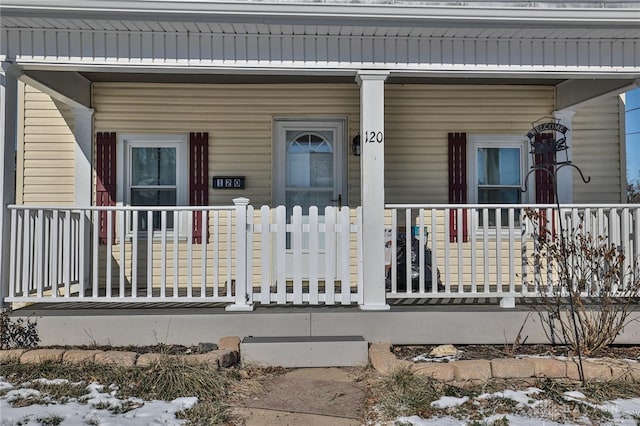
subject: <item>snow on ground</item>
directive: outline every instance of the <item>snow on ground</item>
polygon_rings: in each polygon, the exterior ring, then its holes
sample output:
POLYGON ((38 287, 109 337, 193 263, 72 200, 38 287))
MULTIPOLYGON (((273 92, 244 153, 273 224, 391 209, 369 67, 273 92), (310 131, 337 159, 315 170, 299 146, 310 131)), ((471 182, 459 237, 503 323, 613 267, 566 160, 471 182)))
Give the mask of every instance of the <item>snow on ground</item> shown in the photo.
MULTIPOLYGON (((117 399, 117 389, 97 383, 85 384, 86 394, 76 400, 72 399, 64 404, 53 401, 42 392, 29 387, 34 383, 53 386, 70 383, 63 379, 41 379, 15 386, 0 377, 0 389, 4 394, 0 396, 0 426, 19 425, 41 425, 47 419, 55 417, 62 419, 59 424, 65 426, 86 425, 109 426, 181 425, 186 422, 176 419, 175 413, 193 406, 199 401, 194 397, 179 398, 172 401, 144 401, 137 398, 117 399), (22 407, 12 406, 20 400, 32 398, 36 403, 22 407)), ((506 390, 489 394, 483 394, 473 399, 471 403, 478 404, 482 401, 494 398, 507 398, 517 402, 517 407, 530 409, 532 413, 540 413, 535 417, 528 417, 518 414, 498 414, 485 418, 481 423, 489 425, 506 417, 510 426, 557 426, 561 424, 544 418, 545 408, 548 401, 540 400, 531 396, 543 393, 540 389, 532 387, 522 391, 506 390)), ((568 401, 577 401, 610 412, 614 418, 606 424, 619 425, 637 425, 634 416, 640 415, 640 398, 612 400, 599 405, 588 403, 584 394, 577 392, 566 392, 563 397, 568 401)), ((424 419, 417 416, 397 418, 397 422, 418 426, 429 426, 466 425, 468 421, 449 416, 436 418, 424 419)), ((469 401, 469 397, 459 398, 443 397, 431 404, 436 408, 453 409, 469 401)))
MULTIPOLYGON (((531 387, 522 391, 506 390, 489 394, 483 394, 476 397, 472 402, 476 404, 480 401, 495 398, 506 398, 515 401, 517 408, 526 408, 531 409, 530 413, 539 413, 539 416, 528 417, 518 414, 496 414, 484 419, 481 424, 491 425, 495 421, 507 418, 509 426, 560 426, 561 424, 545 418, 545 407, 549 407, 549 401, 531 398, 531 395, 537 395, 544 392, 537 388, 531 387)), ((640 416, 640 398, 626 399, 619 399, 599 404, 587 403, 585 395, 580 392, 566 392, 563 397, 568 401, 575 401, 612 413, 613 418, 605 424, 628 426, 637 425, 635 416, 640 416)), ((448 416, 435 418, 424 419, 418 416, 396 418, 397 423, 419 426, 441 426, 466 425, 469 421, 448 416)), ((467 402, 470 398, 443 397, 431 404, 434 408, 454 408, 467 402)), ((584 424, 591 424, 586 418, 584 424)))
MULTIPOLYGON (((42 398, 42 392, 29 388, 29 383, 24 383, 17 389, 0 376, 0 390, 9 390, 6 394, 0 397, 0 425, 40 425, 44 423, 43 419, 62 418, 61 425, 129 426, 158 425, 180 425, 186 422, 176 419, 175 413, 196 405, 198 400, 194 397, 179 398, 172 401, 144 401, 137 398, 130 398, 123 400, 116 397, 117 389, 108 389, 105 393, 105 386, 96 383, 92 383, 86 386, 87 394, 77 400, 71 400, 65 404, 57 403, 47 398, 42 398), (14 407, 11 403, 21 399, 35 398, 39 402, 43 402, 21 407, 14 407), (123 412, 123 407, 134 409, 123 412)), ((50 380, 40 379, 38 383, 52 385, 69 383, 63 379, 50 380)))

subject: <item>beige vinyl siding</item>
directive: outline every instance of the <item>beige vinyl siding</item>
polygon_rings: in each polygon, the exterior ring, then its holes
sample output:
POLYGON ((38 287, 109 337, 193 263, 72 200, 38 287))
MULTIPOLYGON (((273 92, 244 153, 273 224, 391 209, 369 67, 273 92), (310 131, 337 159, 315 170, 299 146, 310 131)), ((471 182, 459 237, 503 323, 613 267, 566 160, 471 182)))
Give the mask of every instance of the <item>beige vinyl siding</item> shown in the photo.
POLYGON ((552 112, 554 107, 554 91, 552 87, 539 86, 439 85, 389 85, 385 88, 385 131, 386 135, 385 156, 385 176, 386 202, 391 203, 448 203, 448 132, 466 132, 467 136, 473 134, 516 135, 524 137, 534 121, 552 112))
POLYGON ((577 111, 572 121, 573 143, 573 162, 582 169, 583 173, 592 179, 588 184, 583 183, 578 174, 574 172, 574 203, 618 203, 626 201, 622 198, 622 189, 625 185, 626 178, 622 170, 621 155, 619 99, 618 95, 608 98, 593 102, 577 111))
MULTIPOLYGON (((110 131, 121 133, 186 133, 196 131, 209 132, 209 175, 238 175, 246 177, 246 190, 213 190, 209 184, 209 202, 213 205, 231 204, 233 198, 241 196, 249 198, 254 206, 272 205, 272 167, 273 161, 272 134, 273 119, 277 117, 348 117, 348 142, 358 133, 359 91, 357 84, 265 85, 257 84, 215 85, 162 84, 95 83, 93 87, 93 99, 95 111, 95 130, 99 132, 110 131)), ((354 190, 359 191, 359 159, 349 154, 350 198, 354 190)))
POLYGON ((17 169, 21 176, 16 180, 20 185, 17 189, 17 199, 28 205, 72 205, 74 201, 74 155, 75 139, 73 133, 73 117, 71 109, 66 105, 53 99, 48 95, 30 86, 24 85, 24 109, 23 114, 24 120, 21 151, 18 155, 20 162, 17 169))

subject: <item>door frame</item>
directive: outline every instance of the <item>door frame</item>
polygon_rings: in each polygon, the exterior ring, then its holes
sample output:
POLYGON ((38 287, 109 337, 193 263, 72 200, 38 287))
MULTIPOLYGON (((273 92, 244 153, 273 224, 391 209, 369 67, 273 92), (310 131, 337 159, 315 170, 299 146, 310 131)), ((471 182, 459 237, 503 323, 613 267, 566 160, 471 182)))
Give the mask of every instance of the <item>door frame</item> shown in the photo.
MULTIPOLYGON (((272 129, 272 154, 273 158, 272 193, 272 202, 274 207, 278 205, 286 205, 285 189, 286 185, 286 152, 282 149, 282 144, 287 142, 279 140, 279 131, 283 125, 286 132, 288 123, 291 128, 298 128, 304 125, 308 125, 310 131, 324 128, 337 130, 336 137, 342 139, 334 141, 336 150, 335 161, 335 172, 338 177, 341 177, 341 182, 337 189, 342 196, 342 206, 348 206, 348 145, 347 141, 348 123, 347 117, 274 117, 272 129)), ((334 190, 334 198, 337 195, 334 190)))

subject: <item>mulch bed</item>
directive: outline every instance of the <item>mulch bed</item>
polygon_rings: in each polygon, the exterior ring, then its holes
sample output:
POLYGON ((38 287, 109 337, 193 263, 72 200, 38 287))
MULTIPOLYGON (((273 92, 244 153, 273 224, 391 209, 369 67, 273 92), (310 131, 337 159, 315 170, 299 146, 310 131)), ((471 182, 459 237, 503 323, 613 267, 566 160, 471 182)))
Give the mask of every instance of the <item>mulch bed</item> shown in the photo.
MULTIPOLYGON (((556 345, 522 345, 515 347, 508 345, 454 345, 459 351, 458 359, 463 360, 504 358, 511 358, 519 356, 575 356, 566 346, 556 345)), ((604 349, 595 354, 588 356, 592 358, 605 357, 625 359, 640 359, 640 346, 626 345, 615 345, 604 349)), ((432 349, 439 345, 396 345, 391 349, 398 359, 409 360, 420 355, 428 355, 432 349)))

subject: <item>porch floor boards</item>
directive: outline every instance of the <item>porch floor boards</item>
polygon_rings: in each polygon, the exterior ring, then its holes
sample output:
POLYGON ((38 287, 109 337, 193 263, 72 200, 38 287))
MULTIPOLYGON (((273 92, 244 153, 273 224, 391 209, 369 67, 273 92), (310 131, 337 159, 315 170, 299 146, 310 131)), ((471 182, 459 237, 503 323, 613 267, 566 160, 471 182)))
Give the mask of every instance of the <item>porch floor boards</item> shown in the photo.
MULTIPOLYGON (((119 302, 71 301, 62 303, 56 302, 52 303, 48 302, 35 303, 24 307, 30 310, 83 310, 87 309, 106 310, 112 309, 117 310, 155 310, 159 309, 166 310, 195 309, 223 309, 230 304, 225 302, 194 301, 190 302, 166 302, 149 300, 151 301, 119 302)), ((453 307, 471 307, 478 306, 499 308, 500 298, 436 298, 432 299, 420 298, 409 298, 391 299, 387 301, 391 308, 413 307, 417 308, 424 307, 446 306, 453 307)), ((337 304, 333 305, 324 304, 316 305, 305 304, 301 305, 290 303, 284 305, 255 303, 256 310, 285 309, 320 309, 324 310, 333 309, 351 309, 358 310, 358 305, 354 303, 350 305, 337 304)), ((535 298, 517 298, 516 306, 526 307, 539 306, 541 302, 535 298)))

